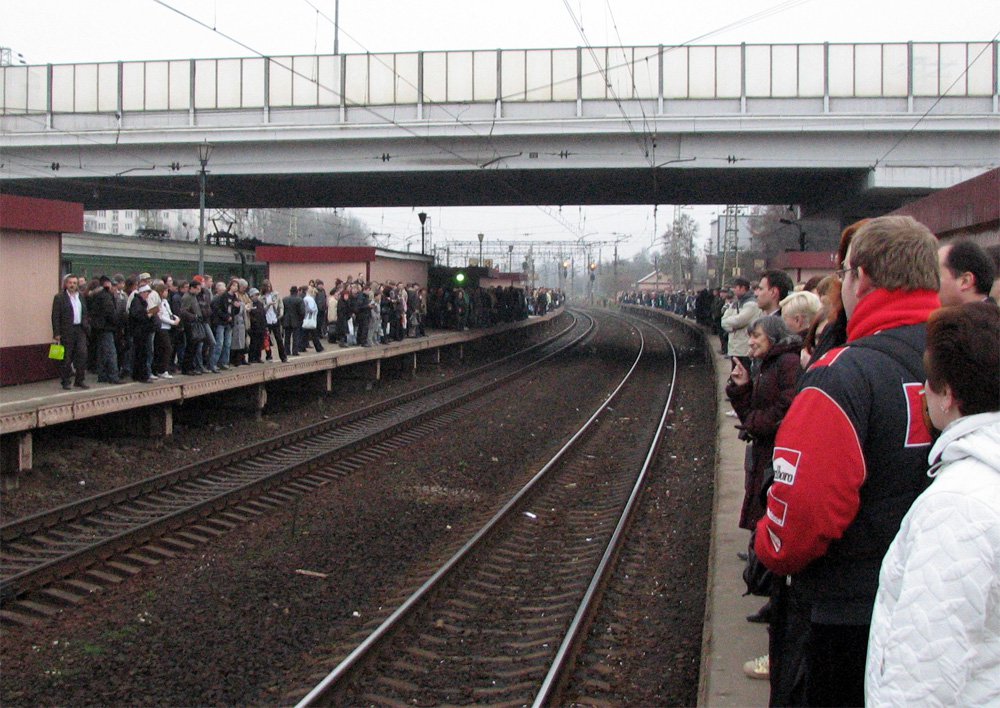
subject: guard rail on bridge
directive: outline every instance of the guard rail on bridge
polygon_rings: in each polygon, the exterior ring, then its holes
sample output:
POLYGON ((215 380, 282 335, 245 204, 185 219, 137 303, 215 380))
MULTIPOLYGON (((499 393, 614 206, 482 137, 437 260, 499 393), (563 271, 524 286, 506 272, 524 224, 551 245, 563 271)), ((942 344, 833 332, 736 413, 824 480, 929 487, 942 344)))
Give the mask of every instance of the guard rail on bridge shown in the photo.
POLYGON ((0 68, 0 108, 6 130, 23 132, 41 129, 35 114, 47 115, 45 127, 52 127, 52 116, 64 114, 107 114, 113 121, 137 113, 145 114, 136 127, 161 122, 152 114, 186 112, 188 126, 208 112, 259 110, 262 122, 270 122, 289 109, 339 108, 341 122, 371 122, 372 107, 415 106, 410 117, 393 112, 392 120, 425 119, 432 105, 485 103, 496 117, 516 117, 518 104, 564 104, 567 108, 551 117, 586 116, 585 104, 596 104, 593 115, 605 115, 609 107, 636 115, 654 108, 657 114, 785 112, 790 102, 773 99, 810 99, 800 113, 922 112, 944 97, 958 113, 998 113, 998 41, 989 42, 671 46, 455 51, 293 56, 8 66, 0 68), (354 106, 369 109, 352 115, 354 106))

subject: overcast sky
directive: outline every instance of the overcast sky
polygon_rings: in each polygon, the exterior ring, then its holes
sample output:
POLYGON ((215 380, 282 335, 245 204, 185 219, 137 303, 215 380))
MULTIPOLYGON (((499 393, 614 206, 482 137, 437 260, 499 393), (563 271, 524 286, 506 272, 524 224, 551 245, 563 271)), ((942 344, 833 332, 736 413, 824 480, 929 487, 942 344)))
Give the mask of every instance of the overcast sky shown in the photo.
MULTIPOLYGON (((993 39, 1000 29, 1000 2, 993 0, 705 0, 683 3, 673 0, 339 0, 339 49, 342 53, 495 48, 541 48, 622 45, 833 42, 980 41, 993 39)), ((175 58, 327 53, 334 49, 335 0, 0 0, 0 46, 11 48, 30 64, 175 58)), ((634 234, 624 253, 649 246, 655 229, 661 232, 674 216, 674 207, 661 205, 654 216, 654 207, 563 207, 559 219, 551 215, 557 208, 428 208, 436 240, 473 238, 481 230, 493 238, 569 238, 564 221, 585 232, 634 234)), ((398 233, 398 240, 420 230, 414 209, 359 209, 351 211, 369 223, 374 231, 398 233)), ((689 207, 706 235, 713 207, 689 207)))

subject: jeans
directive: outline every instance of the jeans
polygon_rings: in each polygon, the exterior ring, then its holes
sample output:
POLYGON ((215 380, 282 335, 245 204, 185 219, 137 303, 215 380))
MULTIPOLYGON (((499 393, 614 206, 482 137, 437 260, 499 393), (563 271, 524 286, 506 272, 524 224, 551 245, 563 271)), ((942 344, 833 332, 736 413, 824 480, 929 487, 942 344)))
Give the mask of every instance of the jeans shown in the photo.
POLYGON ((96 362, 98 382, 117 382, 119 378, 119 373, 114 332, 110 331, 97 332, 97 355, 96 362))
POLYGON ((147 343, 146 368, 147 371, 152 372, 155 347, 156 330, 148 334, 147 343))
POLYGON ((221 364, 228 365, 231 356, 232 334, 232 325, 218 325, 214 327, 215 345, 211 364, 210 368, 217 369, 221 364))
POLYGON ((205 329, 206 337, 203 341, 203 346, 201 352, 202 358, 198 360, 198 368, 202 370, 211 369, 214 356, 216 341, 212 327, 205 321, 205 329))

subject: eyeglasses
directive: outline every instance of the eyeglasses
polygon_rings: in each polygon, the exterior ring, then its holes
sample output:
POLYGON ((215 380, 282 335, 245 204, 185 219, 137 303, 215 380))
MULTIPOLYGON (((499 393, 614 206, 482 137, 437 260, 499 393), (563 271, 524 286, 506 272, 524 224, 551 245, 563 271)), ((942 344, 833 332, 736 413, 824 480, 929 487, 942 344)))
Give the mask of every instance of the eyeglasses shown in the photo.
POLYGON ((838 277, 839 279, 844 280, 847 273, 852 273, 856 274, 857 267, 849 267, 835 270, 834 272, 838 277))

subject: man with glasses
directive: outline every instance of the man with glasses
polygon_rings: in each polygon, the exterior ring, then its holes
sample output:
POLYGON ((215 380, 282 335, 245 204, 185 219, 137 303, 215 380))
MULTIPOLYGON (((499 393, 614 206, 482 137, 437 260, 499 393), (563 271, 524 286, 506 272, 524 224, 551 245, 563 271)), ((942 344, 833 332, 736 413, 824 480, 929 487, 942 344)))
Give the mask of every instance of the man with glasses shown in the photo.
POLYGON ((907 216, 886 216, 867 221, 856 231, 844 258, 842 295, 847 321, 847 344, 827 352, 802 376, 798 393, 777 433, 773 458, 774 481, 768 493, 767 512, 756 528, 755 551, 764 564, 778 574, 788 575, 788 590, 795 602, 809 608, 808 637, 801 668, 784 665, 772 646, 771 669, 772 694, 794 672, 803 678, 790 704, 863 706, 865 661, 870 620, 882 559, 912 501, 927 486, 927 454, 931 439, 922 411, 924 374, 922 358, 927 318, 938 306, 937 240, 926 227, 907 216))

